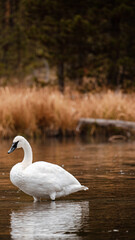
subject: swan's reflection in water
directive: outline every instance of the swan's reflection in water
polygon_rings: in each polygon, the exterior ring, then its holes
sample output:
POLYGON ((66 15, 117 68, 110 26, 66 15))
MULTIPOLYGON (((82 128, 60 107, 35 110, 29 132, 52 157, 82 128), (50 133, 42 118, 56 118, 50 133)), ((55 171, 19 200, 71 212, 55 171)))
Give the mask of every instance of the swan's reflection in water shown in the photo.
POLYGON ((11 235, 12 239, 17 240, 25 240, 56 239, 79 239, 78 233, 83 227, 87 221, 89 216, 89 202, 87 201, 76 202, 68 201, 60 201, 56 202, 47 202, 35 204, 30 204, 26 206, 22 207, 18 210, 11 212, 11 235))

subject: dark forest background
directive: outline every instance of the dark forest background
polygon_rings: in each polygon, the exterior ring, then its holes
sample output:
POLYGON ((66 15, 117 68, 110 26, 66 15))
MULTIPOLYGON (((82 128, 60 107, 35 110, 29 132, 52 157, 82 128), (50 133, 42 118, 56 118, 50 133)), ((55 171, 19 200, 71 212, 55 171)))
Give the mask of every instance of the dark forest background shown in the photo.
POLYGON ((98 86, 117 87, 127 88, 135 86, 135 1, 131 0, 80 0, 29 0, 0 0, 0 77, 4 77, 17 76, 30 73, 34 69, 40 67, 41 59, 45 59, 49 64, 49 66, 56 68, 58 84, 62 90, 64 87, 65 79, 69 78, 69 81, 73 82, 77 85, 82 85, 84 77, 94 80, 98 86))

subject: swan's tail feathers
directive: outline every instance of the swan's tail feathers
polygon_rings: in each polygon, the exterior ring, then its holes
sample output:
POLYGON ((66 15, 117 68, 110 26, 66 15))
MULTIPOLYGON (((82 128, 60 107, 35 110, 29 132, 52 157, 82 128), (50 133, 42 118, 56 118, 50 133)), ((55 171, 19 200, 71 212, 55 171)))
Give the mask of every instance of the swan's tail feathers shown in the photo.
POLYGON ((82 190, 87 191, 85 190, 89 190, 89 188, 83 185, 81 186, 82 188, 82 190))
MULTIPOLYGON (((71 185, 67 187, 66 186, 64 190, 63 188, 62 194, 64 191, 64 194, 62 196, 65 195, 65 196, 69 194, 77 192, 82 190, 86 190, 84 191, 88 190, 88 187, 87 187, 83 185, 77 184, 79 185, 71 185)), ((60 196, 62 195, 61 194, 57 194, 60 196)))

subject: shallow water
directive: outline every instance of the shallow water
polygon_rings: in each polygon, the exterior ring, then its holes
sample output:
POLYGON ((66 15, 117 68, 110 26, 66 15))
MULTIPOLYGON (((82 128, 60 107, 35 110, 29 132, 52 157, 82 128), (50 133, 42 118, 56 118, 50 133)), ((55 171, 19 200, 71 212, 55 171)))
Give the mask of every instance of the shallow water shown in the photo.
POLYGON ((80 140, 73 141, 69 140, 61 141, 55 139, 51 140, 46 140, 44 143, 40 141, 30 141, 34 154, 34 160, 44 160, 58 164, 63 167, 71 173, 83 184, 89 187, 89 191, 86 192, 82 191, 57 200, 55 202, 47 201, 34 204, 33 199, 20 191, 10 183, 9 177, 9 173, 12 166, 22 159, 23 155, 23 150, 17 150, 13 153, 9 155, 7 153, 12 141, 1 141, 0 148, 0 240, 9 239, 21 240, 60 239, 90 239, 94 240, 115 239, 135 239, 135 151, 135 142, 129 143, 85 143, 80 140))

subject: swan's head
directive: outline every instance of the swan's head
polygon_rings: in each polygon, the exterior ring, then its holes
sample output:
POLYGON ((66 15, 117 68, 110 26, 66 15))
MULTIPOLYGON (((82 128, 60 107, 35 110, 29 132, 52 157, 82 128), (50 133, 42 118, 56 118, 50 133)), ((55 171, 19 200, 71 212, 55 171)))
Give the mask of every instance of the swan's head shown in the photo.
POLYGON ((9 151, 8 150, 8 154, 13 152, 16 148, 23 148, 25 144, 27 141, 24 137, 20 136, 16 136, 13 140, 12 146, 11 147, 9 151))

